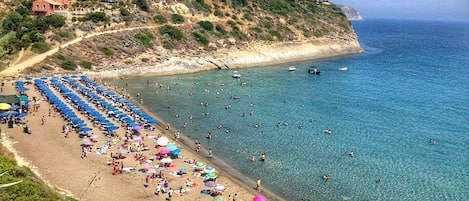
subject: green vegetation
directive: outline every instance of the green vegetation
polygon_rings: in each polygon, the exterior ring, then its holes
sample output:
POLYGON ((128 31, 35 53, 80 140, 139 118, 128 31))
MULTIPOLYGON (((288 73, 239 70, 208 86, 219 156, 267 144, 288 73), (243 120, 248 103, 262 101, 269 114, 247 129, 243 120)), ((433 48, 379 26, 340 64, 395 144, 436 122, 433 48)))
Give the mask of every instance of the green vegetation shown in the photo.
POLYGON ((149 11, 149 7, 147 1, 148 0, 134 0, 134 2, 140 9, 141 10, 147 12, 149 11))
POLYGON ((140 41, 141 44, 146 47, 152 47, 153 45, 153 41, 154 37, 152 33, 147 29, 141 31, 135 35, 135 38, 140 41))
POLYGON ((201 44, 205 46, 206 46, 210 43, 209 42, 208 36, 207 36, 204 34, 198 31, 194 31, 193 34, 193 36, 197 42, 198 41, 201 44))
POLYGON ((164 37, 166 37, 172 40, 183 40, 186 38, 183 32, 181 31, 176 27, 168 25, 166 25, 164 26, 159 28, 159 33, 164 37))
POLYGON ((26 48, 32 44, 38 42, 43 42, 45 38, 45 33, 52 28, 58 29, 65 25, 65 20, 64 16, 54 15, 36 17, 30 16, 31 12, 32 0, 21 0, 16 8, 10 12, 6 14, 1 23, 0 42, 0 60, 7 56, 15 53, 22 48, 26 48))
POLYGON ((153 17, 153 19, 156 23, 160 24, 164 24, 167 23, 167 19, 162 15, 157 15, 153 17))
POLYGON ((178 14, 172 14, 171 17, 172 22, 176 24, 183 24, 184 22, 184 17, 182 15, 178 14))
POLYGON ((129 10, 123 7, 122 7, 119 9, 120 13, 120 14, 125 22, 131 22, 133 20, 134 16, 129 10))
POLYGON ((199 21, 198 23, 200 27, 204 29, 205 30, 209 31, 213 31, 213 27, 214 28, 212 23, 209 21, 199 21))
POLYGON ((44 42, 37 42, 33 44, 32 43, 31 50, 34 52, 39 54, 41 53, 48 52, 46 51, 50 50, 50 45, 44 42))
POLYGON ((114 54, 114 50, 111 49, 107 47, 102 48, 101 51, 105 54, 103 55, 109 56, 113 56, 114 54))
POLYGON ((109 18, 104 12, 90 12, 89 14, 88 12, 84 18, 85 21, 91 21, 95 23, 100 22, 102 22, 109 23, 110 19, 109 18))
POLYGON ((71 198, 65 197, 57 193, 53 190, 40 181, 28 168, 24 167, 19 167, 14 160, 9 159, 4 156, 0 156, 0 173, 5 173, 0 178, 0 183, 5 184, 22 181, 18 184, 2 188, 0 195, 0 200, 43 200, 41 201, 65 200, 63 201, 74 200, 71 198))
POLYGON ((204 0, 195 0, 191 2, 195 9, 199 11, 204 11, 209 12, 211 11, 211 7, 206 3, 205 2, 204 0))
POLYGON ((87 61, 81 61, 80 65, 82 68, 91 69, 92 67, 92 63, 87 61))
POLYGON ((76 69, 77 68, 77 64, 72 60, 68 58, 63 55, 60 54, 55 57, 60 60, 61 64, 60 63, 61 68, 62 68, 66 70, 71 70, 71 71, 76 69))
POLYGON ((227 33, 228 32, 224 29, 223 25, 219 24, 217 24, 215 28, 215 29, 223 35, 226 35, 227 33))

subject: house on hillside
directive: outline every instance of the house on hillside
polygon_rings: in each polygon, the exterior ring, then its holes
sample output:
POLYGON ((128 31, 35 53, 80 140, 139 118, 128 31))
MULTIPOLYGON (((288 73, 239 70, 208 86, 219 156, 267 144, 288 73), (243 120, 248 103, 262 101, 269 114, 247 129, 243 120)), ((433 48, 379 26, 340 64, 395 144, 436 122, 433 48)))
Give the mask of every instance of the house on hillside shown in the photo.
POLYGON ((35 15, 48 15, 57 14, 66 15, 70 6, 70 4, 69 0, 33 0, 32 10, 35 15))

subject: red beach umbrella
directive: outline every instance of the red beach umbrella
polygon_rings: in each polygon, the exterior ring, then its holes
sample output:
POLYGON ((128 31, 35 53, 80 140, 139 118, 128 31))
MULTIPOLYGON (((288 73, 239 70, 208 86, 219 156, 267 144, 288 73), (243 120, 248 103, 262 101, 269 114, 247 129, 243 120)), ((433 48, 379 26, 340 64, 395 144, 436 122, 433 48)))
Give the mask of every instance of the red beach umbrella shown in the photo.
POLYGON ((256 195, 253 199, 253 201, 267 201, 267 198, 265 196, 261 195, 256 195))

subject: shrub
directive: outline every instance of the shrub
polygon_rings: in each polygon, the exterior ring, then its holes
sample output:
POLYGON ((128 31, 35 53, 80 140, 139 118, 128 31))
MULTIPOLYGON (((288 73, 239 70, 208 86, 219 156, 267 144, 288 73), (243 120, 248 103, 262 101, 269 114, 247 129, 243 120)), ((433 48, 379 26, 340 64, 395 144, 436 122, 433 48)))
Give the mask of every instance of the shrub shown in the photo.
POLYGON ((184 33, 177 28, 169 25, 165 25, 165 26, 159 28, 159 33, 162 35, 171 39, 177 40, 181 40, 185 39, 184 33))
POLYGON ((53 27, 55 28, 59 28, 65 25, 65 17, 61 16, 62 15, 52 14, 54 15, 49 15, 45 18, 47 23, 53 27))
POLYGON ((166 49, 172 49, 176 48, 176 46, 172 41, 168 40, 163 40, 162 42, 162 46, 166 49))
POLYGON ((210 8, 212 8, 207 4, 206 4, 204 0, 194 0, 196 1, 192 1, 192 4, 196 10, 202 11, 206 11, 210 12, 210 8))
POLYGON ((90 12, 92 13, 87 13, 85 17, 85 20, 90 20, 95 23, 99 22, 103 22, 108 23, 109 21, 109 17, 103 12, 90 12))
POLYGON ((217 8, 214 12, 214 15, 218 17, 224 17, 224 14, 222 10, 218 9, 217 8))
POLYGON ((183 24, 184 22, 184 17, 182 15, 176 14, 172 14, 171 17, 172 22, 176 24, 183 24))
POLYGON ((66 70, 75 70, 77 66, 75 62, 71 60, 67 59, 65 60, 63 60, 61 64, 61 67, 66 70))
POLYGON ((141 58, 141 61, 146 63, 147 62, 149 61, 149 58, 143 57, 145 58, 141 58))
POLYGON ((213 31, 213 24, 209 21, 199 21, 198 23, 200 27, 201 27, 205 30, 209 31, 213 31))
POLYGON ((109 56, 113 56, 114 55, 114 51, 111 49, 107 47, 102 48, 101 51, 105 54, 103 55, 109 56))
POLYGON ((39 53, 43 53, 49 50, 50 50, 50 46, 47 43, 43 42, 38 42, 34 43, 31 47, 31 50, 36 53, 41 54, 39 53))
POLYGON ((217 31, 224 35, 228 34, 226 33, 228 32, 224 29, 223 25, 219 24, 217 24, 215 28, 217 31))
POLYGON ((140 9, 141 10, 147 12, 148 12, 149 8, 148 4, 146 0, 134 0, 134 2, 140 9))
POLYGON ((192 33, 194 34, 193 35, 196 41, 197 41, 201 44, 205 46, 207 46, 209 44, 209 40, 207 36, 204 34, 197 31, 196 31, 192 33))
POLYGON ((160 24, 164 24, 167 23, 167 19, 162 15, 157 15, 153 17, 153 19, 156 23, 160 24))
POLYGON ((62 61, 66 60, 66 57, 60 54, 56 56, 56 58, 62 61))
POLYGON ((146 47, 150 47, 153 46, 153 41, 154 37, 152 33, 148 30, 142 30, 134 36, 137 40, 139 40, 142 45, 146 47))
POLYGON ((245 13, 243 16, 243 18, 249 21, 253 21, 253 17, 251 13, 245 13))
POLYGON ((92 67, 92 63, 87 61, 81 61, 80 66, 87 69, 91 69, 92 67))

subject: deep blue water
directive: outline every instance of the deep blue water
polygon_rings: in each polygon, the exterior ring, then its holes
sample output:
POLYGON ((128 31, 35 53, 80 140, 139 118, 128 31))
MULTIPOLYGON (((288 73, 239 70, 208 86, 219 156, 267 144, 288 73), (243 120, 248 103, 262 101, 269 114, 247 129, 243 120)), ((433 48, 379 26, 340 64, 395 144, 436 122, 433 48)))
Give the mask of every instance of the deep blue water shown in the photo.
POLYGON ((202 142, 204 148, 212 148, 215 155, 244 174, 254 179, 261 177, 264 187, 289 200, 389 200, 469 200, 469 23, 398 21, 375 20, 357 22, 353 24, 366 53, 338 58, 259 68, 237 69, 242 76, 240 80, 231 78, 232 70, 203 72, 197 74, 118 80, 114 83, 121 86, 127 83, 130 94, 141 93, 147 107, 165 121, 170 123, 184 134, 202 142), (268 155, 265 162, 249 162, 252 155, 260 156, 264 152, 268 155), (322 73, 318 75, 306 74, 309 65, 316 65, 322 73), (333 178, 325 182, 321 176, 329 172, 333 178), (214 138, 209 142, 204 137, 209 130, 214 138), (294 73, 286 70, 291 64, 298 68, 294 73), (163 85, 156 96, 155 82, 163 85), (333 131, 331 135, 322 133, 327 127, 333 131), (356 154, 353 159, 347 155, 350 150, 356 154), (337 71, 342 66, 348 67, 348 71, 337 71), (202 106, 202 102, 208 102, 208 107, 202 106), (182 128, 183 122, 187 122, 187 128, 182 128), (429 139, 434 139, 436 144, 432 145, 429 139), (230 96, 240 96, 237 101, 230 96), (225 105, 231 105, 231 109, 225 109, 225 105), (374 182, 381 177, 383 182, 374 182))

